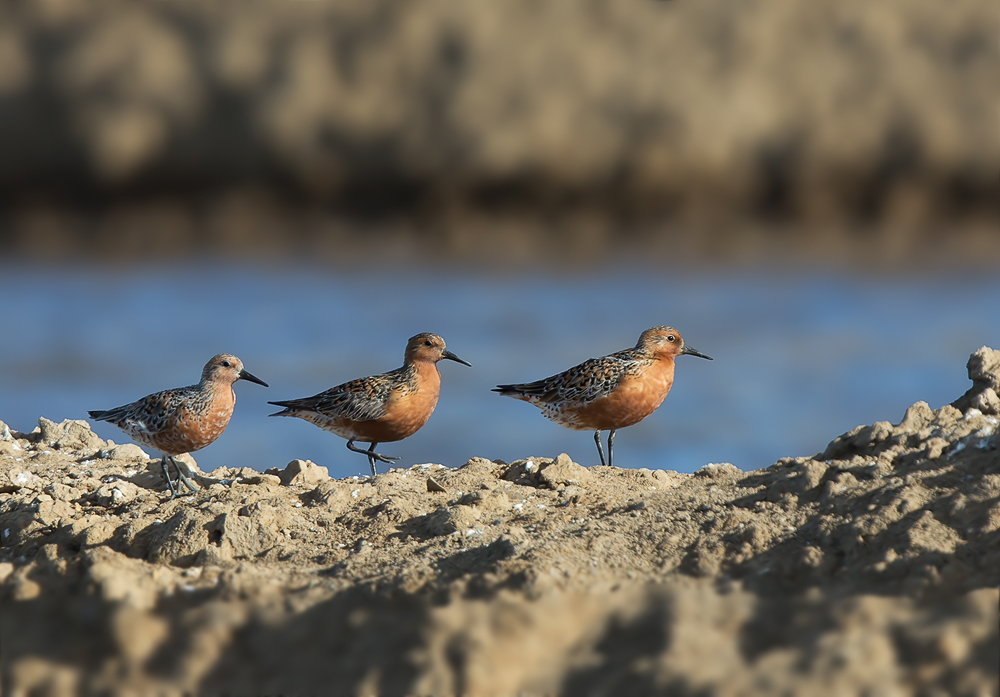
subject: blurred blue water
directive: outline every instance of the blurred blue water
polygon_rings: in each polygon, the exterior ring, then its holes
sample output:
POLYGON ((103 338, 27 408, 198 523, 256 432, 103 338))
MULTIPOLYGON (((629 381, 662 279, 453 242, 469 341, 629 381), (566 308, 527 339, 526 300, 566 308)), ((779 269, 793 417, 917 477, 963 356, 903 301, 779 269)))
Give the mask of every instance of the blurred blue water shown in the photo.
MULTIPOLYGON (((450 349, 476 367, 442 362, 442 394, 436 413, 421 431, 403 442, 380 446, 381 453, 402 456, 401 466, 431 461, 457 467, 473 455, 508 460, 566 452, 583 465, 597 462, 591 434, 565 430, 545 420, 533 407, 488 392, 496 383, 540 379, 590 357, 632 346, 641 330, 657 324, 674 324, 690 344, 716 359, 679 358, 674 389, 653 417, 618 434, 615 464, 692 471, 707 463, 729 461, 746 470, 769 465, 781 456, 809 455, 821 450, 830 439, 860 423, 900 419, 907 405, 922 399, 937 407, 956 398, 969 387, 964 366, 969 354, 983 344, 1000 346, 1000 281, 994 278, 956 277, 873 278, 789 273, 665 273, 612 271, 605 274, 496 276, 444 270, 361 274, 298 268, 220 267, 207 264, 120 269, 0 267, 4 319, 0 350, 0 419, 19 430, 32 430, 38 418, 86 418, 87 409, 111 408, 154 391, 196 382, 205 361, 219 351, 233 352, 271 388, 239 382, 237 411, 222 438, 195 456, 202 468, 243 465, 263 469, 303 457, 329 467, 333 477, 367 472, 367 460, 346 450, 342 440, 299 420, 265 418, 272 409, 265 401, 308 396, 345 380, 398 367, 406 339, 421 330, 443 334, 450 349)), ((113 425, 94 424, 101 437, 128 442, 113 425)))

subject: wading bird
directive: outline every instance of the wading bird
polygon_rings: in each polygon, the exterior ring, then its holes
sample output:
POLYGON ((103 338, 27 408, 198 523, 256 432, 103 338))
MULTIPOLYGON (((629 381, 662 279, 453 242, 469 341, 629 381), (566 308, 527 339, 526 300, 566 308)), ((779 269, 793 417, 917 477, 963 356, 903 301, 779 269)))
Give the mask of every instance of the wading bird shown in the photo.
POLYGON ((527 402, 541 409, 543 416, 568 429, 595 431, 595 440, 602 465, 612 463, 615 431, 635 424, 653 413, 671 389, 674 376, 674 358, 680 355, 691 355, 713 360, 708 356, 686 345, 678 331, 669 326, 657 326, 642 332, 635 347, 590 360, 546 379, 529 383, 500 385, 492 391, 527 402), (606 464, 599 433, 609 430, 607 463, 606 464))

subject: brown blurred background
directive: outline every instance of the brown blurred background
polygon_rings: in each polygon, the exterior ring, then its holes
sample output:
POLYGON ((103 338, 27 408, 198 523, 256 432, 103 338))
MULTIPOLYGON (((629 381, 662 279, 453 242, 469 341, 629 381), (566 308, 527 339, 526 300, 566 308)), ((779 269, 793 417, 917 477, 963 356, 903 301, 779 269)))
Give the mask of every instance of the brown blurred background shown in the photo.
POLYGON ((84 2, 80 0, 34 0, 0 5, 0 243, 4 253, 40 258, 162 258, 198 252, 249 258, 281 254, 342 261, 378 251, 405 260, 414 252, 476 261, 603 260, 611 251, 657 259, 717 258, 757 260, 779 254, 854 262, 992 264, 1000 253, 998 181, 1000 174, 1000 56, 997 7, 991 0, 894 3, 706 0, 470 3, 377 0, 366 2, 84 2))

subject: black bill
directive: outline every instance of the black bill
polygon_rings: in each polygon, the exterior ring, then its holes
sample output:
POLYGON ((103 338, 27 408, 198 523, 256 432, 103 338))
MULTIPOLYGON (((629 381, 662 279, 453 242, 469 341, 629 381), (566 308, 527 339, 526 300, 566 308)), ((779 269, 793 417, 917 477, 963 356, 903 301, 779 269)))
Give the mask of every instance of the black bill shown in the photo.
POLYGON ((472 368, 472 364, 460 358, 449 350, 444 350, 442 353, 442 357, 462 364, 472 368))
POLYGON ((261 385, 265 387, 269 387, 268 384, 263 381, 250 373, 244 369, 239 373, 239 379, 245 380, 261 385))
POLYGON ((681 351, 681 355, 691 355, 703 358, 709 360, 713 360, 711 357, 685 344, 681 351))

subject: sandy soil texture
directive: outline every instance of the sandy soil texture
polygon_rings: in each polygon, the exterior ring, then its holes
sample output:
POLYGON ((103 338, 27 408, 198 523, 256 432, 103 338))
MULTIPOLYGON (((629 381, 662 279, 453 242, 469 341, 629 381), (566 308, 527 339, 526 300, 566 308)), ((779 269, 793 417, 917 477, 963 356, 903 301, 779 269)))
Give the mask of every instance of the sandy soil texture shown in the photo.
POLYGON ((996 695, 1000 689, 1000 428, 1000 352, 983 347, 969 359, 970 391, 935 411, 922 401, 910 407, 897 425, 882 421, 841 435, 815 457, 784 459, 765 469, 745 473, 728 464, 710 464, 691 475, 651 469, 582 468, 565 455, 504 462, 475 458, 454 470, 436 464, 389 471, 374 478, 329 479, 325 469, 301 460, 263 473, 247 468, 200 472, 191 458, 184 460, 202 487, 193 495, 167 502, 159 464, 135 446, 101 441, 84 422, 42 420, 30 435, 0 426, 0 604, 3 692, 10 695, 115 694, 345 694, 996 695))

